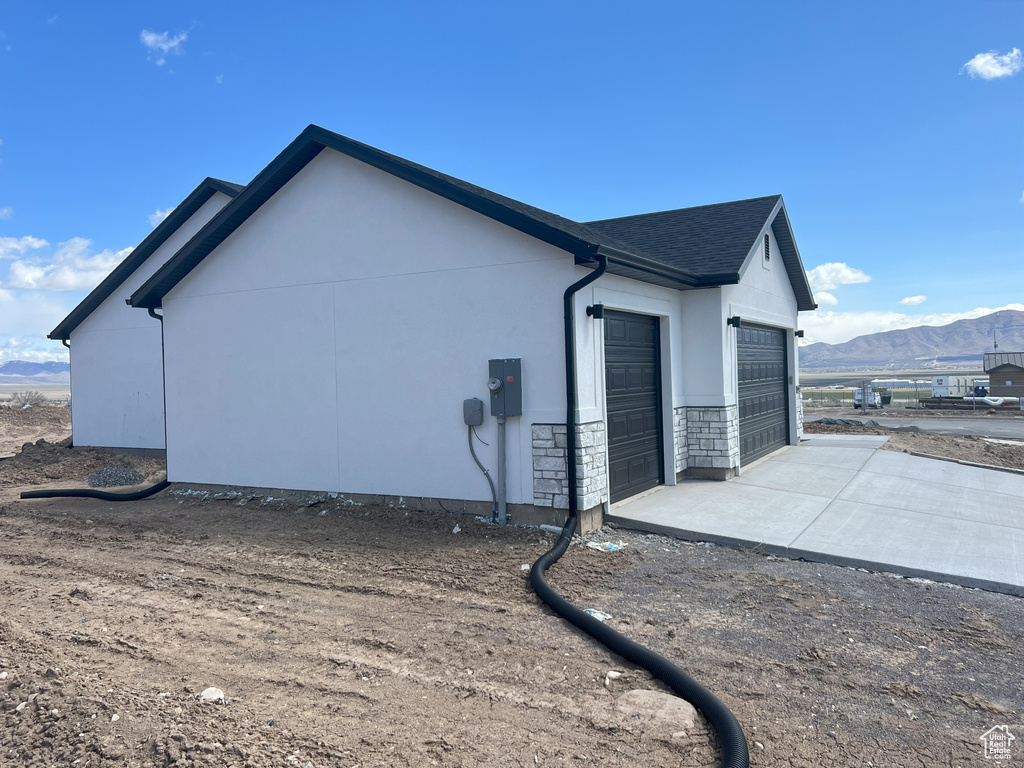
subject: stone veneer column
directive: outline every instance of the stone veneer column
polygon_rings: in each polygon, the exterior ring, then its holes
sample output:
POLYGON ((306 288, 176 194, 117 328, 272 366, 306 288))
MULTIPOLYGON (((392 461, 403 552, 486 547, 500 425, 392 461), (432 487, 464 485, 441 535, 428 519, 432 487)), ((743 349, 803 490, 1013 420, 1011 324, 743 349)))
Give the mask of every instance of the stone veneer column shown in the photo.
POLYGON ((796 442, 799 442, 803 434, 803 412, 804 408, 803 404, 801 387, 797 386, 796 389, 795 416, 796 430, 796 442))
POLYGON ((734 476, 740 464, 739 425, 739 411, 737 405, 721 407, 686 407, 687 476, 712 479, 728 479, 734 476))
MULTIPOLYGON (((532 424, 534 505, 568 510, 568 477, 566 461, 566 430, 564 424, 532 424)), ((606 437, 604 421, 576 425, 577 441, 576 453, 578 509, 582 512, 603 504, 607 499, 606 437)))
POLYGON ((675 471, 677 478, 687 469, 688 452, 687 435, 687 419, 685 407, 676 407, 673 412, 673 420, 675 451, 675 471))

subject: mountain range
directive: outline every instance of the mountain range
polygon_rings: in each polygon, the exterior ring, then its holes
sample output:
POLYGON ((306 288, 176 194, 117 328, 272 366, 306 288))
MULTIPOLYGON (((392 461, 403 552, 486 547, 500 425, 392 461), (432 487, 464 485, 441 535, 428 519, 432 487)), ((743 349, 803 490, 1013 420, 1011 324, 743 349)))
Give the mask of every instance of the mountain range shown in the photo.
POLYGON ((961 320, 942 326, 921 326, 860 336, 842 344, 813 343, 799 348, 800 369, 857 370, 865 369, 876 370, 892 367, 899 369, 957 368, 982 369, 984 352, 994 352, 994 338, 1002 352, 1018 352, 1024 350, 1024 312, 1017 310, 1002 310, 979 318, 961 320))
POLYGON ((35 385, 44 384, 67 384, 70 380, 70 365, 65 362, 50 361, 46 362, 34 362, 15 360, 0 363, 0 384, 29 388, 35 385))

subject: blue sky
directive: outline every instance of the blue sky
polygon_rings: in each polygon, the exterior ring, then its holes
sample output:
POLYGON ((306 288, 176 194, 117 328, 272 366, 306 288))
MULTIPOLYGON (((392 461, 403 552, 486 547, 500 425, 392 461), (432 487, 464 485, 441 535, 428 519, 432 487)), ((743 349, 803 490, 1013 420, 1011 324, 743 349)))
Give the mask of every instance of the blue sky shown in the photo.
POLYGON ((836 343, 864 333, 979 315, 1024 301, 1024 80, 1021 70, 1024 5, 1019 0, 818 2, 646 3, 597 2, 421 3, 63 2, 0 0, 0 359, 66 359, 64 348, 44 336, 157 222, 207 175, 245 184, 310 122, 567 217, 588 220, 782 193, 821 308, 800 318, 809 338, 836 343))

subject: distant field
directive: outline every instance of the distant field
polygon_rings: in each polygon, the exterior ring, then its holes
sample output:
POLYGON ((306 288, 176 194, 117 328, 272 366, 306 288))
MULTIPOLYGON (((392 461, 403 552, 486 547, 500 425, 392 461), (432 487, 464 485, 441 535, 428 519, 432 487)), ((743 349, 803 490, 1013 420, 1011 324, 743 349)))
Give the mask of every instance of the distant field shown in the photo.
POLYGON ((64 383, 56 383, 14 384, 0 383, 0 400, 4 400, 9 399, 14 392, 27 391, 38 391, 48 398, 52 399, 65 398, 70 397, 70 384, 66 382, 64 383))
POLYGON ((822 373, 800 371, 800 383, 803 388, 837 385, 848 387, 856 387, 865 382, 869 382, 874 379, 899 379, 922 380, 930 382, 933 376, 962 376, 985 377, 984 370, 944 370, 931 369, 922 371, 890 370, 822 373))

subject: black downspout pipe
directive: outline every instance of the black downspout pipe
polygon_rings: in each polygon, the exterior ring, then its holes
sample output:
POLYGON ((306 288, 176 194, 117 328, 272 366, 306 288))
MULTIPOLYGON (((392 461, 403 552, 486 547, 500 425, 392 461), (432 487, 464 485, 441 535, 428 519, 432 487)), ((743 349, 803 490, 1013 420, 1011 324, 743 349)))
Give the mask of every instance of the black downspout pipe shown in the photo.
POLYGON ((575 457, 576 396, 575 353, 572 302, 574 294, 603 275, 608 265, 608 255, 597 253, 599 265, 595 271, 569 286, 564 293, 565 345, 567 417, 567 462, 569 515, 558 541, 532 565, 530 576, 531 585, 541 600, 562 617, 628 661, 647 670, 657 678, 668 685, 675 694, 694 705, 705 717, 714 731, 720 747, 722 768, 749 768, 748 745, 740 724, 725 704, 696 680, 665 657, 631 640, 606 624, 589 615, 558 594, 546 581, 545 573, 567 550, 578 525, 577 477, 575 457))
POLYGON ((161 368, 162 384, 163 418, 165 450, 165 463, 167 456, 167 406, 166 383, 166 372, 165 353, 163 315, 156 312, 154 308, 151 307, 146 309, 149 316, 156 319, 160 322, 161 342, 161 368))
POLYGON ((577 403, 575 365, 576 361, 573 316, 573 298, 578 291, 600 278, 607 271, 608 257, 602 254, 597 254, 598 266, 594 271, 567 287, 563 296, 565 360, 566 382, 566 443, 569 517, 574 518, 578 516, 576 449, 576 417, 577 403))

